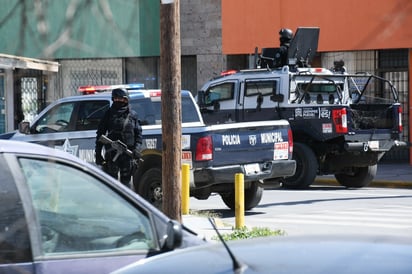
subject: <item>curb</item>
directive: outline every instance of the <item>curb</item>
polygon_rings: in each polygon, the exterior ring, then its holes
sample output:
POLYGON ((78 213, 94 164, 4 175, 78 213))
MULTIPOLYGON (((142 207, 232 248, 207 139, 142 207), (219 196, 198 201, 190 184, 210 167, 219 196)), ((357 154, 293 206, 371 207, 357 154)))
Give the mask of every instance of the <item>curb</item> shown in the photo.
MULTIPOLYGON (((398 180, 388 181, 376 180, 371 182, 368 186, 369 187, 390 188, 401 188, 412 189, 412 181, 404 181, 398 180)), ((340 186, 340 184, 333 178, 316 178, 314 182, 314 183, 323 185, 327 185, 340 186)))

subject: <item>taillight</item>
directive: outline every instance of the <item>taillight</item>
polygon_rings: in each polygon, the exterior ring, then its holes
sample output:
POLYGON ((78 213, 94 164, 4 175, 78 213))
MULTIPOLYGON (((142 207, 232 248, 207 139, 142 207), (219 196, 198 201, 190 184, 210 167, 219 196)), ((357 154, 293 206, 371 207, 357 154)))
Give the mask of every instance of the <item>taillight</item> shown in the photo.
POLYGON ((195 156, 196 161, 203 161, 212 160, 213 158, 213 147, 212 140, 211 136, 206 136, 201 138, 197 141, 196 150, 196 158, 195 156))
POLYGON ((399 106, 398 111, 398 129, 400 133, 403 131, 402 118, 402 108, 403 107, 399 106))
POLYGON ((160 97, 161 95, 161 91, 159 90, 152 90, 154 91, 150 91, 150 97, 160 97))
POLYGON ((292 131, 290 128, 288 131, 288 137, 289 151, 289 155, 290 159, 292 157, 293 149, 293 136, 292 131))
POLYGON ((336 133, 346 133, 348 132, 347 123, 347 115, 346 108, 341 108, 343 109, 336 109, 332 110, 332 117, 334 125, 335 125, 336 133))

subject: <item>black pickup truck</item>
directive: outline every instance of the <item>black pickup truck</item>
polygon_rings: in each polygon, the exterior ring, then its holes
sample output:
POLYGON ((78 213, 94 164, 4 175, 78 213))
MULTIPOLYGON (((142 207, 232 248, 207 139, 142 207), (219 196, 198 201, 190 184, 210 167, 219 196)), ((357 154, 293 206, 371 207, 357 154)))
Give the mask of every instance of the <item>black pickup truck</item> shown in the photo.
MULTIPOLYGON (((243 173, 245 186, 245 209, 250 209, 258 205, 261 199, 263 190, 263 179, 274 177, 281 181, 295 173, 296 163, 292 158, 293 143, 290 125, 286 120, 267 121, 258 123, 247 123, 207 126, 203 121, 196 102, 189 91, 182 91, 182 163, 190 164, 190 195, 199 199, 207 199, 212 192, 220 194, 225 204, 230 208, 234 209, 234 179, 236 173, 243 173)), ((94 94, 67 97, 56 101, 43 110, 26 129, 1 135, 0 139, 12 139, 38 143, 67 151, 89 162, 94 162, 94 152, 97 124, 111 104, 111 92, 94 93, 93 90, 100 90, 97 86, 84 88, 85 92, 94 94)), ((129 90, 130 104, 137 113, 142 125, 143 133, 142 156, 143 160, 133 178, 133 189, 156 206, 161 208, 162 196, 162 161, 161 90, 129 90)), ((106 85, 104 89, 111 90, 106 85)))
POLYGON ((406 146, 405 142, 399 141, 402 130, 402 111, 396 88, 389 80, 367 73, 349 74, 344 71, 343 63, 338 62, 334 69, 316 68, 297 65, 302 58, 316 52, 315 46, 305 44, 306 40, 315 41, 316 39, 302 39, 318 34, 318 29, 304 29, 297 33, 291 44, 292 51, 289 56, 289 60, 296 60, 290 64, 279 67, 267 66, 268 60, 273 62, 274 58, 263 57, 260 63, 266 63, 266 68, 259 68, 226 73, 205 83, 196 97, 206 124, 221 124, 231 122, 258 121, 285 119, 291 123, 294 141, 293 159, 297 162, 296 174, 286 179, 284 186, 290 188, 305 188, 312 184, 317 175, 333 174, 341 185, 349 187, 363 187, 368 185, 376 175, 378 162, 385 153, 396 146, 406 146))

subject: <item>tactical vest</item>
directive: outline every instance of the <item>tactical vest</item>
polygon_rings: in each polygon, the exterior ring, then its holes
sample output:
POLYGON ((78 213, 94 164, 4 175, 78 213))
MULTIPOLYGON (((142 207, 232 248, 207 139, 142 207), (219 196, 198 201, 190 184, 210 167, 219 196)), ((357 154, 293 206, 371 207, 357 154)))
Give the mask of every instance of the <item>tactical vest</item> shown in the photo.
POLYGON ((113 140, 119 140, 126 144, 129 147, 135 147, 134 124, 134 120, 131 114, 128 112, 119 113, 117 112, 112 115, 109 120, 109 128, 108 137, 113 140))

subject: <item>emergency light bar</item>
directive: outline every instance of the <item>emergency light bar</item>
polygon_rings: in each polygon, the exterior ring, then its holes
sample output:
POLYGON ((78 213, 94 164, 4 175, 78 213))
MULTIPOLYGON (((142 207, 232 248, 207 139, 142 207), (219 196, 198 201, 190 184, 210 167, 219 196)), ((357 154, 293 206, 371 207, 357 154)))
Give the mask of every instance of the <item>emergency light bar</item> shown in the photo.
POLYGON ((222 71, 220 74, 220 76, 225 76, 232 75, 238 72, 238 71, 233 69, 231 70, 222 71))
POLYGON ((145 88, 143 83, 133 83, 135 84, 131 84, 111 85, 91 85, 81 86, 78 88, 78 92, 80 92, 84 95, 92 94, 100 92, 110 91, 117 88, 122 88, 128 90, 137 90, 145 88))

